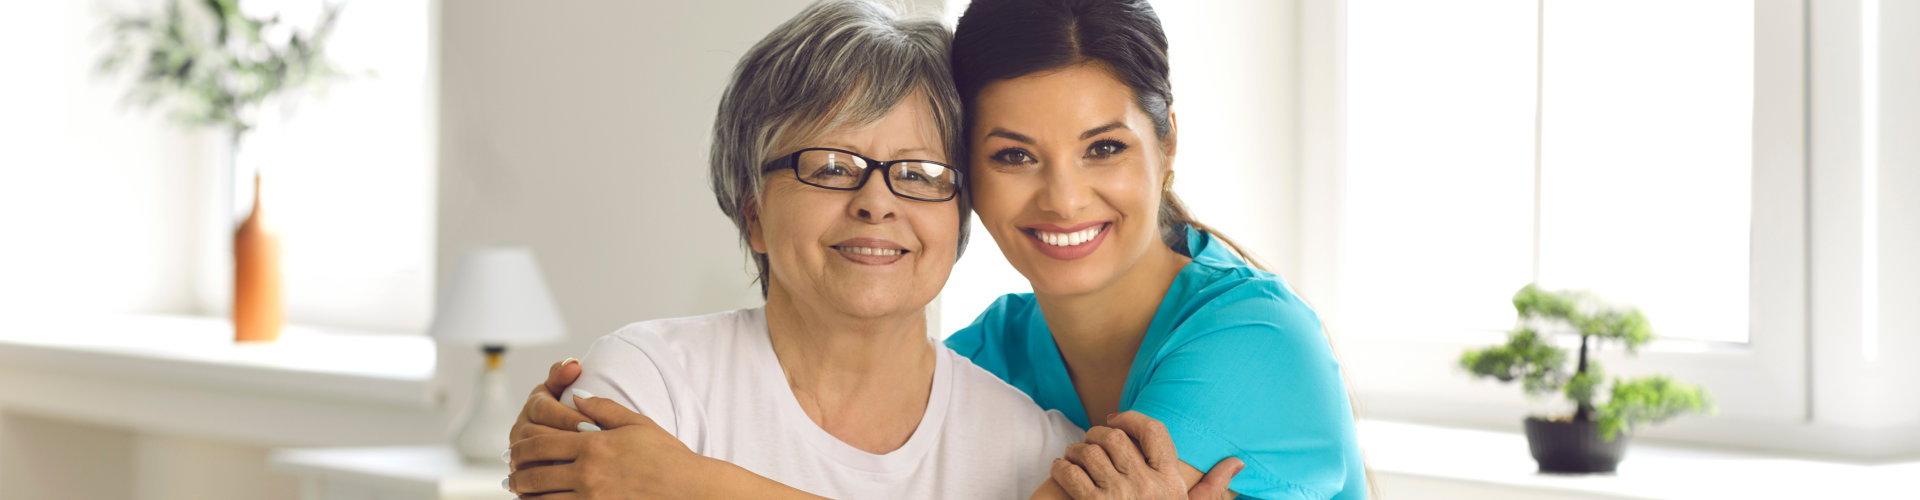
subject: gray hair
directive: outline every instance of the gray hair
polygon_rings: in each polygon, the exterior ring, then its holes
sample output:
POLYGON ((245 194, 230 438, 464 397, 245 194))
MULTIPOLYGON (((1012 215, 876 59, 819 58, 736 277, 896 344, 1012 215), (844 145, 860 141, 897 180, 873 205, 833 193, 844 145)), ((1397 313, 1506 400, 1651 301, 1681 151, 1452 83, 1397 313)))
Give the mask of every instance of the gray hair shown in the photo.
MULTIPOLYGON (((721 99, 714 127, 710 163, 710 182, 720 208, 737 226, 743 246, 751 252, 764 298, 767 291, 769 270, 768 256, 751 251, 749 244, 749 214, 757 205, 765 183, 763 169, 770 162, 831 131, 844 127, 868 124, 881 119, 915 91, 922 91, 930 103, 949 162, 965 170, 965 144, 960 101, 948 64, 952 33, 932 18, 906 19, 874 0, 824 0, 810 6, 768 34, 741 58, 721 99)), ((970 228, 971 200, 965 189, 956 200, 959 206, 958 254, 965 249, 970 228)))

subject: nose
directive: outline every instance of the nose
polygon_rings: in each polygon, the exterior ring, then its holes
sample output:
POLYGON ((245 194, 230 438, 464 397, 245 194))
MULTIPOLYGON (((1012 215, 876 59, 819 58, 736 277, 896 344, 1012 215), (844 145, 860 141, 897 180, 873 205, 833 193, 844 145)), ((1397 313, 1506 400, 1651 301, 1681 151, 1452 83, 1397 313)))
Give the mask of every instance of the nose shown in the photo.
POLYGON ((1043 179, 1046 184, 1038 201, 1038 208, 1043 211, 1054 214, 1062 219, 1071 220, 1091 201, 1092 195, 1083 171, 1072 159, 1062 161, 1052 161, 1045 165, 1043 179))
POLYGON ((887 172, 872 169, 866 172, 868 176, 863 187, 856 191, 848 206, 849 216, 872 225, 896 219, 900 201, 890 190, 886 183, 887 172))

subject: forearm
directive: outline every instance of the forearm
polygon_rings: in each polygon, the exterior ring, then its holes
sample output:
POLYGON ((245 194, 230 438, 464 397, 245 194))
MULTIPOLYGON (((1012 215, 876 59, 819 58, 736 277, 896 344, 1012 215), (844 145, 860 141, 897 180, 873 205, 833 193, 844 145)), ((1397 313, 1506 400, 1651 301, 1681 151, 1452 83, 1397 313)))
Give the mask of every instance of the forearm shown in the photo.
MULTIPOLYGON (((1205 473, 1182 460, 1179 464, 1180 468, 1181 476, 1190 490, 1196 486, 1205 477, 1205 473)), ((1238 497, 1238 493, 1228 490, 1220 491, 1220 498, 1224 500, 1231 500, 1238 497)))
MULTIPOLYGON (((1218 484, 1215 493, 1201 493, 1194 488, 1206 477, 1204 473, 1184 462, 1179 462, 1181 478, 1184 482, 1186 488, 1194 498, 1202 498, 1226 500, 1231 500, 1238 497, 1237 493, 1226 489, 1224 482, 1218 484)), ((1069 493, 1056 480, 1050 477, 1030 496, 1030 500, 1069 500, 1075 498, 1069 493)))
POLYGON ((742 467, 722 460, 706 458, 705 490, 686 498, 711 498, 720 499, 745 498, 791 500, 823 500, 826 498, 812 494, 759 475, 742 467))
POLYGON ((1054 480, 1049 478, 1034 492, 1030 498, 1032 500, 1071 500, 1072 497, 1054 480))

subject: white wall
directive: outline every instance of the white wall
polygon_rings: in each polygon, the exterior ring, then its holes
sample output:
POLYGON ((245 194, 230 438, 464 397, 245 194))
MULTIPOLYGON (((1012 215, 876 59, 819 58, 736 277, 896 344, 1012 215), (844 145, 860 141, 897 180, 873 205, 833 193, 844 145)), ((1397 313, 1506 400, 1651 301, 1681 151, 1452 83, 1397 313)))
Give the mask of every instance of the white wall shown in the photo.
POLYGON ((127 499, 135 496, 135 481, 131 473, 138 441, 130 431, 8 413, 0 417, 0 497, 1 498, 127 499))
POLYGON ((1153 3, 1168 33, 1175 110, 1179 127, 1179 148, 1175 163, 1175 189, 1197 219, 1227 235, 1288 280, 1298 280, 1300 252, 1298 238, 1300 221, 1299 60, 1300 31, 1297 25, 1300 2, 1263 0, 1163 1, 1153 3))

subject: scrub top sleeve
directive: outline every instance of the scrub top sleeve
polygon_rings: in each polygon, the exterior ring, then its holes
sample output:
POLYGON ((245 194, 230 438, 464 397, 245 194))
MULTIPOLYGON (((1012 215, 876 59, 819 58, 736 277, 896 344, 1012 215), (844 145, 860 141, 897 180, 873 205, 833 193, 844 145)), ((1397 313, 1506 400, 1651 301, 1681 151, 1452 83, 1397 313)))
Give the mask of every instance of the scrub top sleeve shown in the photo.
POLYGON ((971 359, 976 358, 981 352, 985 346, 984 329, 977 320, 974 324, 956 331, 946 338, 944 343, 948 348, 965 357, 971 359))
POLYGON ((1345 444, 1353 439, 1352 417, 1343 381, 1317 318, 1302 305, 1275 318, 1271 308, 1285 306, 1268 299, 1238 306, 1266 307, 1266 312, 1253 317, 1222 310, 1202 317, 1227 318, 1262 317, 1279 321, 1219 321, 1206 329, 1173 346, 1157 365, 1130 408, 1160 420, 1168 428, 1182 460, 1203 472, 1230 455, 1242 459, 1247 467, 1232 480, 1231 489, 1244 495, 1269 499, 1327 499, 1340 492, 1348 476, 1345 444))
POLYGON ((1007 351, 1011 346, 1005 345, 1010 341, 1006 327, 1015 308, 1020 305, 1019 294, 1007 294, 998 298, 976 317, 974 322, 950 335, 944 342, 947 347, 1003 380, 1007 380, 1010 375, 1009 371, 1016 368, 1008 366, 1007 351))

